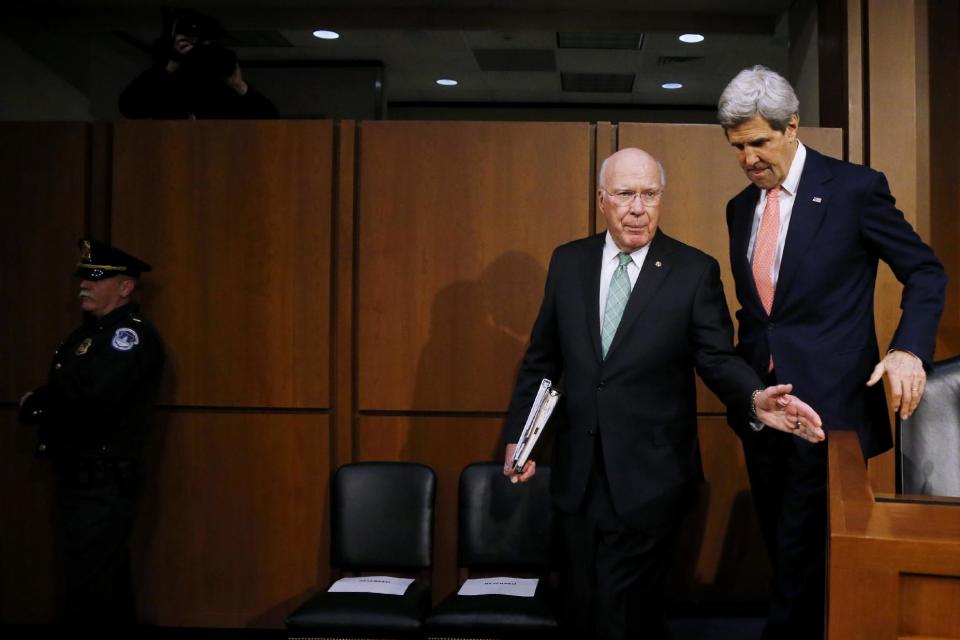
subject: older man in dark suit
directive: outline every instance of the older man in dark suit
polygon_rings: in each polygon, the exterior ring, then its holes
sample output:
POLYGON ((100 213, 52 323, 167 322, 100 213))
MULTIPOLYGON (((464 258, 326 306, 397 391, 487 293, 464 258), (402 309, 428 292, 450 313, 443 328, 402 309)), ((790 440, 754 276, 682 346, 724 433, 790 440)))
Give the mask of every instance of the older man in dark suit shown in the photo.
MULTIPOLYGON (((786 432, 816 442, 823 438, 818 415, 807 405, 789 395, 790 384, 764 388, 760 378, 732 349, 732 328, 715 259, 658 231, 665 181, 662 165, 640 149, 623 149, 606 160, 600 169, 598 201, 609 231, 558 247, 551 258, 543 301, 520 372, 508 416, 505 437, 508 464, 542 377, 561 382, 564 391, 563 418, 556 424, 551 492, 558 508, 568 564, 564 573, 568 632, 573 638, 660 638, 664 633, 662 601, 664 579, 678 523, 701 473, 697 439, 695 370, 726 403, 786 432)), ((505 473, 520 482, 535 474, 535 463, 530 461, 519 475, 505 466, 505 473)))
MULTIPOLYGON (((946 276, 938 260, 896 208, 883 173, 821 155, 798 141, 799 103, 791 85, 777 73, 760 66, 740 72, 727 86, 719 101, 719 118, 738 161, 752 184, 731 200, 726 211, 730 240, 730 257, 739 305, 738 351, 769 384, 788 379, 798 394, 818 409, 828 430, 856 430, 866 457, 874 456, 892 447, 882 377, 886 376, 891 389, 891 408, 907 418, 921 400, 943 306, 946 276), (880 358, 874 324, 874 290, 879 260, 886 262, 904 286, 899 324, 886 354, 880 358)), ((826 446, 783 437, 732 406, 730 423, 741 434, 755 501, 774 570, 773 594, 765 638, 818 638, 823 636, 826 521, 826 446)))

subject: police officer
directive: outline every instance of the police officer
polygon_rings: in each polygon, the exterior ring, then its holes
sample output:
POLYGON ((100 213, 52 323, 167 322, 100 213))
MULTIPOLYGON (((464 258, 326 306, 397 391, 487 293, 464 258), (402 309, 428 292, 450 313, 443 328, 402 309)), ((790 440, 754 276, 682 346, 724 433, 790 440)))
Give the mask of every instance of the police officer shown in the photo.
POLYGON ((164 360, 164 349, 156 329, 140 315, 139 306, 131 300, 141 273, 152 270, 148 264, 116 248, 85 237, 79 241, 81 255, 75 275, 80 278, 79 298, 85 322, 61 343, 51 365, 47 384, 25 395, 21 402, 21 421, 39 425, 38 454, 52 459, 56 485, 56 519, 65 572, 65 621, 72 623, 121 624, 134 622, 134 606, 130 580, 128 542, 134 518, 139 485, 139 459, 164 360))

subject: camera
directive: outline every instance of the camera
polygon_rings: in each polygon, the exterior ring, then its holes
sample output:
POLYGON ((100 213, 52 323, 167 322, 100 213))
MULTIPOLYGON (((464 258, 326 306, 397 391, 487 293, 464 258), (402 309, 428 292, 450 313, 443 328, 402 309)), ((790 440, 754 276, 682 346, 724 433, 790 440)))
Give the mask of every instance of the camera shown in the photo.
POLYGON ((228 78, 233 74, 238 62, 238 58, 235 52, 231 50, 216 44, 198 42, 193 48, 183 56, 183 64, 186 71, 201 77, 224 79, 228 78))

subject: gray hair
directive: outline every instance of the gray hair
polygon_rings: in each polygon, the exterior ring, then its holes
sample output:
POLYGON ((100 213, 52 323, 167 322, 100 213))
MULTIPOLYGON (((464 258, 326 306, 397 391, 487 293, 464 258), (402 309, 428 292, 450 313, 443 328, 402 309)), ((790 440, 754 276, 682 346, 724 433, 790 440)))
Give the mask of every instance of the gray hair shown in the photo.
POLYGON ((721 94, 718 105, 718 120, 725 129, 734 127, 758 115, 762 117, 773 129, 782 132, 786 130, 792 116, 799 113, 799 101, 790 83, 779 74, 760 64, 749 69, 744 69, 733 78, 721 94))
MULTIPOLYGON (((605 173, 607 165, 607 162, 613 154, 602 161, 598 174, 598 181, 597 183, 598 187, 602 187, 605 183, 605 173)), ((651 156, 657 164, 660 178, 660 184, 661 190, 665 189, 666 181, 665 171, 661 162, 651 156)))

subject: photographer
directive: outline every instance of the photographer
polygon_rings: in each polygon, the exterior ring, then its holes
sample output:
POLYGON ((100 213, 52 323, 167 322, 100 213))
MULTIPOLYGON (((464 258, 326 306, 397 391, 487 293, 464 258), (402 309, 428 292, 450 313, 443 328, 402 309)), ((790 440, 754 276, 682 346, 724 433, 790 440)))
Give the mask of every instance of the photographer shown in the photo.
POLYGON ((264 96, 249 86, 243 79, 235 52, 210 41, 225 35, 224 31, 217 21, 192 10, 175 10, 165 15, 163 31, 156 43, 155 65, 137 77, 119 96, 120 112, 127 118, 178 119, 252 119, 275 118, 279 115, 275 106, 264 96))

